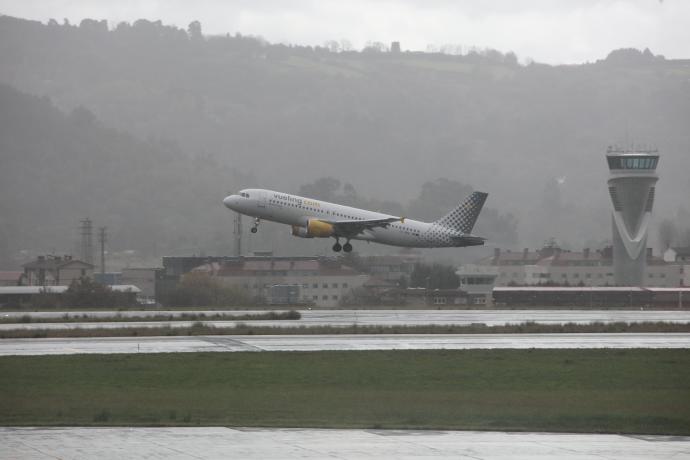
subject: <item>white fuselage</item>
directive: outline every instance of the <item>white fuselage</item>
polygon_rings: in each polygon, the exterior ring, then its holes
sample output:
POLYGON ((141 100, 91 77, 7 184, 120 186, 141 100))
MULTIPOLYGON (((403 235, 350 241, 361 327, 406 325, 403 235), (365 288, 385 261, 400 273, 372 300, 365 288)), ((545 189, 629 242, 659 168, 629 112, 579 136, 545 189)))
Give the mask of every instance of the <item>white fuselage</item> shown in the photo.
MULTIPOLYGON (((274 191, 261 189, 246 189, 235 195, 230 195, 224 199, 225 206, 239 213, 258 218, 293 226, 305 227, 311 218, 326 221, 346 221, 383 219, 397 217, 390 215, 274 191)), ((350 239, 370 241, 390 245, 408 247, 425 247, 454 246, 451 244, 439 244, 432 231, 435 224, 408 219, 401 219, 386 226, 366 230, 350 239)))

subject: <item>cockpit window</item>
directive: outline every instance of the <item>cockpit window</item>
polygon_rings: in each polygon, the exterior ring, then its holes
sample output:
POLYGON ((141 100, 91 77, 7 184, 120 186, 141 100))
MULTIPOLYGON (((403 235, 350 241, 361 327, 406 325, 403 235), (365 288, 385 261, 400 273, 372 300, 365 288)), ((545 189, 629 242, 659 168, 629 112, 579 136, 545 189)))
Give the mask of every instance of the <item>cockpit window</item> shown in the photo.
POLYGON ((249 198, 249 194, 245 192, 241 192, 240 195, 241 196, 245 198, 249 198))

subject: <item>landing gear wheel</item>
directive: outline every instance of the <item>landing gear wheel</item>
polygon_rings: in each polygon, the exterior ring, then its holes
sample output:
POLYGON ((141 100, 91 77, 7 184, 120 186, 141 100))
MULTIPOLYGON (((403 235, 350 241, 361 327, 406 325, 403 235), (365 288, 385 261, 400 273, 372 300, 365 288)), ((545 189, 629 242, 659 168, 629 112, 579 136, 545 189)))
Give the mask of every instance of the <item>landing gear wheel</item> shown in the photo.
POLYGON ((332 247, 333 251, 336 252, 340 252, 343 248, 339 242, 336 242, 332 247))
POLYGON ((342 249, 343 249, 344 252, 348 253, 352 251, 352 245, 348 242, 344 244, 342 249))
POLYGON ((251 232, 253 233, 257 233, 258 229, 258 226, 260 222, 260 220, 259 218, 255 218, 254 222, 254 226, 251 228, 251 232))

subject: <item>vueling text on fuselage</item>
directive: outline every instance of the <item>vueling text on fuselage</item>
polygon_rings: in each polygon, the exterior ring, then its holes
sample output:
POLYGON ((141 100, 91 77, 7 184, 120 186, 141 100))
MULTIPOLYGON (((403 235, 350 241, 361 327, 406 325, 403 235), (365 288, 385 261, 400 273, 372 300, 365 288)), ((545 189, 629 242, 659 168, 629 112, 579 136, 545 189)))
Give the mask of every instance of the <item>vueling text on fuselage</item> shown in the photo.
POLYGON ((315 207, 320 207, 320 203, 316 201, 308 200, 292 196, 291 195, 274 193, 274 198, 278 199, 278 200, 297 204, 299 206, 305 205, 315 207))

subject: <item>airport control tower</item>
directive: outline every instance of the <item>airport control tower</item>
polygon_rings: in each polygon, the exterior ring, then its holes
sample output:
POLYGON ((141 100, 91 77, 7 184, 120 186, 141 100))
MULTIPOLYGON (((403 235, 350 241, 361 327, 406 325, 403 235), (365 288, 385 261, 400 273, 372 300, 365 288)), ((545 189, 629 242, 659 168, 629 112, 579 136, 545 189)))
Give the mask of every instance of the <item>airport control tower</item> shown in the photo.
POLYGON ((659 157, 657 150, 627 150, 609 146, 606 154, 610 173, 608 182, 609 192, 613 207, 613 259, 615 284, 621 286, 642 286, 645 278, 647 237, 655 191, 655 185, 658 179, 656 169, 659 157))

